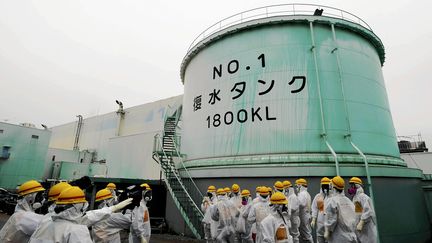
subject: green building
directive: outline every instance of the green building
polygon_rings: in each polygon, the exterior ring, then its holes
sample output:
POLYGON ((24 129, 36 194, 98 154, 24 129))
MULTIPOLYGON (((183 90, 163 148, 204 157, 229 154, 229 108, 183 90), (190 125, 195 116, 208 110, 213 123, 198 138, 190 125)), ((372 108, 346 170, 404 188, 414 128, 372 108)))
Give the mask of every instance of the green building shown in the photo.
POLYGON ((45 160, 51 135, 49 130, 38 129, 28 125, 30 124, 17 125, 0 122, 0 187, 7 189, 14 189, 21 183, 32 179, 41 180, 43 176, 45 164, 45 160))

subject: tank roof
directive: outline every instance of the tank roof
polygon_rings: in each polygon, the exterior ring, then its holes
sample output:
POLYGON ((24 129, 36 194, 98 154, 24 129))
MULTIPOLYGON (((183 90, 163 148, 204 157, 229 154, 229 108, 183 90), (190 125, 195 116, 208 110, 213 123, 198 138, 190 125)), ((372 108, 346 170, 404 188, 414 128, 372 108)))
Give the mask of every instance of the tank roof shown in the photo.
POLYGON ((186 68, 192 58, 196 55, 203 49, 211 43, 228 35, 233 34, 246 29, 264 25, 279 24, 290 22, 307 23, 311 22, 333 24, 337 27, 344 28, 357 33, 366 38, 376 49, 380 59, 381 65, 383 65, 385 60, 385 52, 384 47, 379 37, 375 34, 370 26, 363 20, 355 15, 340 9, 321 5, 307 4, 281 4, 257 8, 245 11, 225 18, 209 27, 198 35, 191 43, 185 56, 182 61, 180 75, 183 83, 186 68))

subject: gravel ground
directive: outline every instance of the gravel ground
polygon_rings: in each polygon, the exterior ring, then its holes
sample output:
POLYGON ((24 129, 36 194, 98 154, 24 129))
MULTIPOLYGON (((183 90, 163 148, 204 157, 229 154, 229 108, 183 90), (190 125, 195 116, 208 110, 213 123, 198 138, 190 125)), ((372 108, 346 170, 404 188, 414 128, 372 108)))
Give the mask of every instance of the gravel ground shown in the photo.
MULTIPOLYGON (((151 238, 150 243, 177 243, 175 242, 184 243, 201 243, 205 242, 205 241, 193 239, 186 237, 179 236, 175 235, 163 234, 152 234, 151 238)), ((0 213, 0 230, 6 222, 10 216, 6 214, 0 213)), ((123 242, 127 243, 127 232, 122 232, 122 242, 123 242)))

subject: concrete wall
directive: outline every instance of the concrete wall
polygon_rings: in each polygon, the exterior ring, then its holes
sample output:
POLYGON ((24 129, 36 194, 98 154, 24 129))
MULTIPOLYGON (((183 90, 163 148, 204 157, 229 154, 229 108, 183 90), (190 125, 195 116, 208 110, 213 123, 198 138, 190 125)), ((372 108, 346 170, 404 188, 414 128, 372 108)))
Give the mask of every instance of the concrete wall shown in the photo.
MULTIPOLYGON (((373 177, 373 187, 375 198, 375 204, 381 243, 390 242, 427 242, 431 236, 429 218, 420 178, 386 177, 373 177)), ((234 183, 240 184, 241 189, 249 189, 254 196, 255 188, 262 185, 272 186, 276 180, 289 180, 293 183, 298 177, 274 177, 269 176, 257 178, 246 177, 240 178, 202 178, 194 180, 203 193, 209 185, 214 185, 218 188, 223 187, 230 187, 234 183)), ((171 227, 178 232, 187 234, 187 230, 184 230, 184 226, 180 214, 176 212, 174 203, 168 197, 167 204, 167 220, 171 227)), ((321 177, 304 177, 309 181, 308 190, 313 198, 319 191, 320 181, 321 177)), ((347 186, 349 178, 354 175, 344 176, 347 186)), ((363 182, 367 182, 366 178, 362 177, 363 182)), ((366 193, 369 194, 368 188, 365 188, 366 193)))
POLYGON ((0 186, 9 189, 15 189, 20 184, 30 179, 41 180, 44 174, 45 160, 48 148, 51 132, 47 130, 38 129, 29 127, 25 127, 6 123, 0 122, 0 152, 2 152, 4 146, 10 146, 10 157, 6 159, 0 159, 0 186))
POLYGON ((423 172, 423 174, 432 174, 432 152, 420 152, 416 153, 405 153, 401 154, 401 158, 405 161, 408 167, 413 168, 421 169, 423 172))
MULTIPOLYGON (((182 96, 176 96, 170 98, 125 109, 125 114, 123 119, 115 112, 84 119, 80 134, 78 146, 80 150, 96 151, 95 161, 106 161, 109 177, 134 178, 159 179, 159 165, 152 159, 153 143, 154 135, 161 132, 164 126, 164 116, 173 112, 182 104, 182 96)), ((50 148, 65 149, 69 150, 73 149, 77 125, 77 121, 52 128, 52 138, 50 142, 50 148)))

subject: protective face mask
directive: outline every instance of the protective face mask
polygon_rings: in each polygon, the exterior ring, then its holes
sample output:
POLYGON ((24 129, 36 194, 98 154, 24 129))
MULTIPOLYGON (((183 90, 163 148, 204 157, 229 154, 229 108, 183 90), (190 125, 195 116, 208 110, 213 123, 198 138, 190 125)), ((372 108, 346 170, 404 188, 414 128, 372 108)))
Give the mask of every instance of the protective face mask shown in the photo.
POLYGON ((85 203, 76 203, 78 204, 74 204, 72 205, 76 212, 80 214, 83 214, 84 213, 84 209, 85 203))
POLYGON ((242 205, 245 205, 243 206, 247 205, 248 201, 248 198, 247 197, 243 197, 242 200, 242 205))
POLYGON ((36 203, 33 203, 32 207, 35 211, 36 210, 42 207, 42 204, 38 202, 34 202, 36 203))
POLYGON ((321 188, 323 192, 323 193, 328 194, 329 194, 329 185, 322 185, 321 188))
POLYGON ((268 195, 260 195, 261 197, 265 199, 268 198, 268 195))
POLYGON ((288 208, 287 205, 283 205, 282 208, 282 212, 288 212, 288 208))
POLYGON ((25 195, 24 198, 26 202, 30 205, 33 205, 35 202, 35 198, 36 200, 37 193, 30 193, 32 194, 25 195))
POLYGON ((152 200, 152 191, 146 191, 144 194, 144 200, 147 201, 147 202, 152 200))
POLYGON ((213 194, 209 192, 207 193, 207 197, 209 197, 211 199, 213 196, 213 194))
POLYGON ((350 187, 348 190, 348 194, 353 195, 355 195, 357 190, 358 189, 354 186, 350 187))

